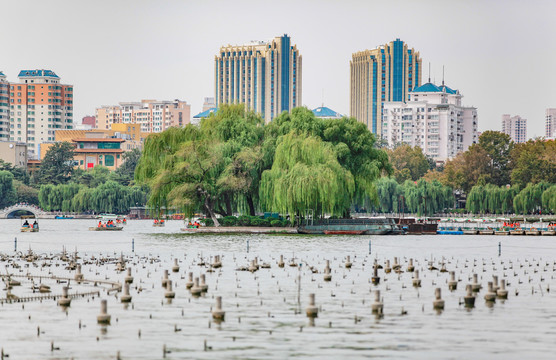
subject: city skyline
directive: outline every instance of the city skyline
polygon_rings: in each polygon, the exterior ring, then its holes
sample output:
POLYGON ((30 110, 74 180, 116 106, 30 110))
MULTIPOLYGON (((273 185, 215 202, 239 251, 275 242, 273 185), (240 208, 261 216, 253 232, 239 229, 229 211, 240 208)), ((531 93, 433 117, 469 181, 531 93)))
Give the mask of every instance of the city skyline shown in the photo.
POLYGON ((423 81, 429 77, 427 64, 431 63, 431 81, 441 82, 443 65, 446 84, 463 91, 466 105, 477 107, 480 117, 479 131, 500 130, 500 116, 506 113, 519 114, 529 120, 528 134, 532 137, 544 135, 546 109, 556 106, 556 92, 551 85, 556 79, 551 62, 555 52, 550 46, 555 33, 549 16, 556 11, 556 4, 548 1, 529 2, 507 1, 502 8, 497 1, 449 3, 434 1, 419 2, 401 1, 382 3, 317 1, 285 2, 282 7, 270 8, 263 2, 241 1, 232 3, 217 1, 199 3, 142 1, 84 2, 55 1, 51 2, 17 1, 3 5, 6 14, 15 14, 5 18, 6 29, 17 29, 0 33, 0 40, 9 56, 2 57, 0 69, 12 83, 21 69, 51 69, 75 87, 74 120, 93 114, 98 106, 139 99, 182 99, 192 104, 191 115, 201 112, 203 99, 214 94, 214 54, 225 44, 238 45, 254 40, 268 40, 287 32, 303 54, 303 105, 311 109, 324 105, 340 113, 349 114, 349 63, 352 53, 369 49, 399 38, 420 52, 423 63, 423 81), (39 32, 45 40, 62 33, 67 48, 50 46, 50 41, 37 41, 39 32), (44 17, 60 19, 46 27, 38 26, 44 17), (83 14, 92 19, 102 20, 102 26, 83 20, 83 14), (16 14, 26 14, 23 27, 16 14), (380 17, 369 15, 381 13, 380 17))

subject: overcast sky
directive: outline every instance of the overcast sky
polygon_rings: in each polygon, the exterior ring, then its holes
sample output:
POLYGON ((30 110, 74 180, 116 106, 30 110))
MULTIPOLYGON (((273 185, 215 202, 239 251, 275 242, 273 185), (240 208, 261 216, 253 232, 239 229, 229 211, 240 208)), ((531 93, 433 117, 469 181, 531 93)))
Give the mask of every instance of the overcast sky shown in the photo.
POLYGON ((323 104, 341 113, 349 115, 349 61, 353 52, 369 49, 399 38, 420 52, 423 63, 423 83, 427 80, 429 61, 432 67, 431 77, 440 83, 444 64, 446 84, 464 94, 463 104, 478 107, 480 131, 501 129, 501 115, 507 113, 528 118, 528 137, 544 136, 544 110, 556 105, 556 1, 486 1, 459 1, 455 0, 429 1, 360 1, 294 0, 209 1, 71 0, 50 1, 0 0, 0 70, 12 81, 17 81, 18 70, 42 68, 55 71, 64 83, 74 85, 74 118, 76 122, 99 106, 143 99, 169 100, 179 98, 192 104, 192 116, 201 111, 203 97, 214 96, 214 58, 223 44, 242 44, 254 40, 265 40, 288 33, 303 56, 303 104, 312 109, 323 104))

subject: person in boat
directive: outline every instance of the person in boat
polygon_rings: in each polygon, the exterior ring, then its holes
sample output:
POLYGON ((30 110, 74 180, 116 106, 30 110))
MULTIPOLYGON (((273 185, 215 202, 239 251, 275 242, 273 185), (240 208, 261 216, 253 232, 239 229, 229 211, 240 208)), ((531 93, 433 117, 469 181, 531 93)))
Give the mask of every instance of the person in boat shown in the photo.
POLYGON ((102 227, 102 221, 99 221, 98 226, 99 228, 102 227))
POLYGON ((24 223, 23 222, 23 227, 29 227, 30 226, 28 221, 26 219, 24 223))
POLYGON ((154 219, 154 224, 157 224, 158 222, 158 220, 156 219, 154 219))
POLYGON ((190 220, 188 223, 188 227, 187 225, 188 228, 192 228, 193 226, 190 220))
POLYGON ((38 229, 38 224, 36 220, 35 220, 33 224, 33 228, 36 229, 38 229))
POLYGON ((161 222, 159 223, 164 224, 165 220, 163 219, 159 221, 161 222))
POLYGON ((125 225, 127 221, 125 217, 122 221, 125 225))

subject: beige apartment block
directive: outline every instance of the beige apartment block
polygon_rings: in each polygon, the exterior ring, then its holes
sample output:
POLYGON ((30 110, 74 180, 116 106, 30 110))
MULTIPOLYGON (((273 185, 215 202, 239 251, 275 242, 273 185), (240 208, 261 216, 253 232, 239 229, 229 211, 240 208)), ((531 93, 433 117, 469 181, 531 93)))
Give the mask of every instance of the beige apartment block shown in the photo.
POLYGON ((399 39, 370 50, 366 50, 354 53, 350 62, 350 115, 366 125, 372 133, 382 136, 382 118, 384 102, 405 102, 410 91, 421 84, 421 62, 420 54, 399 39))
POLYGON ((291 39, 287 34, 269 41, 259 41, 244 45, 229 45, 221 47, 219 54, 215 56, 215 102, 217 107, 221 104, 245 104, 246 108, 262 115, 267 123, 284 111, 290 111, 295 107, 302 105, 302 58, 296 45, 291 45, 291 39))
POLYGON ((27 154, 27 144, 19 142, 9 141, 0 141, 0 159, 15 166, 15 167, 26 168, 28 159, 27 154))
POLYGON ((97 108, 95 113, 96 121, 96 129, 109 130, 112 124, 139 124, 141 128, 141 132, 148 133, 156 133, 161 132, 171 127, 183 127, 190 123, 190 106, 187 102, 178 100, 170 101, 144 100, 138 102, 122 102, 118 105, 104 106, 97 108))

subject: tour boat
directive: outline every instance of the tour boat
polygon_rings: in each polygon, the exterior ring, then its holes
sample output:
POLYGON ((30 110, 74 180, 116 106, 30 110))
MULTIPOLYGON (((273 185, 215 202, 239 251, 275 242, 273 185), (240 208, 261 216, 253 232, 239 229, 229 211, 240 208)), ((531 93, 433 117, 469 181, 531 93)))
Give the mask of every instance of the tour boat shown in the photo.
POLYGON ((394 219, 390 218, 360 218, 356 219, 331 219, 307 220, 305 224, 297 226, 297 232, 301 234, 315 234, 338 235, 377 235, 398 234, 402 234, 401 228, 396 224, 394 219))

